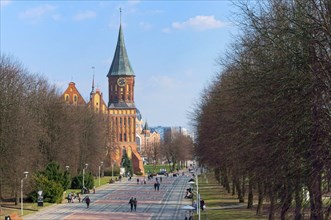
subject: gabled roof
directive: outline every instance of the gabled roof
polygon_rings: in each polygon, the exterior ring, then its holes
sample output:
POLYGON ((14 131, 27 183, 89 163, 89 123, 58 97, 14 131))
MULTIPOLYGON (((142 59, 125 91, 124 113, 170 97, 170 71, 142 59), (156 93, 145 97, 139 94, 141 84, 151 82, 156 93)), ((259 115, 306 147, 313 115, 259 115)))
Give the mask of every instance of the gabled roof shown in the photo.
POLYGON ((107 77, 114 76, 134 76, 134 73, 130 64, 125 45, 124 40, 124 38, 121 25, 120 24, 118 39, 116 48, 112 63, 109 71, 107 77))

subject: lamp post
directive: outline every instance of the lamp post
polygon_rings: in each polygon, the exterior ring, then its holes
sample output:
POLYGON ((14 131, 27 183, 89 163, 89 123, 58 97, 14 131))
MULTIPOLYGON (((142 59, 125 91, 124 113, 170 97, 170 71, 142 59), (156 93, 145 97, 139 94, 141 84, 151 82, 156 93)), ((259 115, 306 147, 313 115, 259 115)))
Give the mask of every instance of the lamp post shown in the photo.
POLYGON ((67 165, 68 166, 64 166, 66 167, 66 171, 70 170, 69 169, 69 166, 67 165))
POLYGON ((198 185, 198 171, 197 173, 198 168, 196 168, 196 174, 195 172, 196 176, 195 174, 196 179, 197 193, 197 201, 198 199, 197 204, 197 209, 198 219, 200 220, 201 216, 200 215, 200 207, 201 209, 200 204, 200 197, 198 185))
MULTIPOLYGON (((85 167, 84 169, 83 167, 83 190, 85 191, 85 181, 84 183, 85 177, 85 169, 87 169, 88 165, 86 162, 85 167)), ((84 193, 85 193, 86 192, 84 192, 84 193)))
POLYGON ((24 174, 25 175, 24 178, 21 179, 21 214, 23 217, 23 180, 27 178, 29 172, 25 171, 24 174))
POLYGON ((100 162, 99 169, 99 187, 100 185, 100 181, 101 171, 101 167, 102 167, 104 162, 100 162))

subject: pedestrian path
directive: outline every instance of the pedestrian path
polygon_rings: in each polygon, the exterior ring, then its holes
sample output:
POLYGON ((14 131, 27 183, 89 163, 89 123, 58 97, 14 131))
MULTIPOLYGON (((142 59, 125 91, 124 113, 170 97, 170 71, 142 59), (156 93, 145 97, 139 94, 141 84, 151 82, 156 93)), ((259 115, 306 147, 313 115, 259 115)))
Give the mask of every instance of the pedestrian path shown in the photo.
POLYGON ((178 177, 162 177, 162 180, 159 191, 154 189, 155 178, 145 184, 137 183, 134 177, 131 181, 123 180, 114 184, 105 185, 98 188, 97 189, 95 194, 89 194, 91 201, 90 207, 86 208, 86 203, 69 203, 56 205, 42 210, 34 214, 28 215, 23 218, 27 220, 32 219, 62 219, 66 220, 77 219, 115 219, 140 220, 144 219, 155 220, 168 220, 185 219, 185 212, 179 208, 185 205, 191 204, 192 200, 184 199, 184 194, 189 185, 188 181, 192 176, 180 176, 178 177), (137 210, 132 212, 128 203, 131 197, 137 198, 138 201, 137 210))

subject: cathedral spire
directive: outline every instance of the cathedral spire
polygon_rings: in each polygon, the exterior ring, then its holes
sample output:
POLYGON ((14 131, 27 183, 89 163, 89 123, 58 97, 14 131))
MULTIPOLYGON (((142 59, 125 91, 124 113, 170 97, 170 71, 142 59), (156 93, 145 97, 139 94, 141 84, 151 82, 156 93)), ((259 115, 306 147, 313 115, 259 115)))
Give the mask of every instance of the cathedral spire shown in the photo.
MULTIPOLYGON (((109 71, 107 77, 112 76, 134 76, 134 73, 129 60, 126 49, 124 41, 124 38, 122 28, 121 21, 120 21, 120 25, 119 30, 118 39, 116 48, 112 63, 109 71)), ((121 12, 121 8, 120 11, 120 20, 121 20, 121 12)))
POLYGON ((94 66, 90 67, 93 69, 93 76, 92 85, 92 89, 91 93, 95 92, 94 91, 94 73, 95 67, 94 66))

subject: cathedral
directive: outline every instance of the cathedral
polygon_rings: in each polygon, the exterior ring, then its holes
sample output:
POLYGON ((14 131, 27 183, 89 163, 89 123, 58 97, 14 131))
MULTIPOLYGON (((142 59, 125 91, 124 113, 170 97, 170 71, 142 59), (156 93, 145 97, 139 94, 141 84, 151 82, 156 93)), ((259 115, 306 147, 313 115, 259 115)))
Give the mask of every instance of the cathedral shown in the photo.
POLYGON ((107 147, 109 148, 109 155, 107 155, 110 163, 114 163, 120 166, 121 160, 124 153, 127 153, 128 156, 132 161, 134 173, 140 173, 144 174, 143 160, 141 154, 143 151, 144 146, 148 146, 147 137, 154 136, 149 140, 160 143, 160 135, 155 132, 151 132, 148 130, 147 123, 143 124, 139 110, 135 107, 134 97, 135 75, 130 63, 125 46, 123 33, 121 24, 120 23, 118 38, 113 60, 107 75, 108 79, 108 84, 109 100, 107 105, 103 99, 103 95, 99 89, 94 90, 94 77, 92 84, 92 90, 90 94, 90 100, 86 103, 82 96, 78 91, 74 82, 70 82, 68 87, 62 95, 66 103, 70 105, 87 106, 93 108, 96 113, 104 114, 108 116, 107 122, 109 127, 109 134, 107 147))

